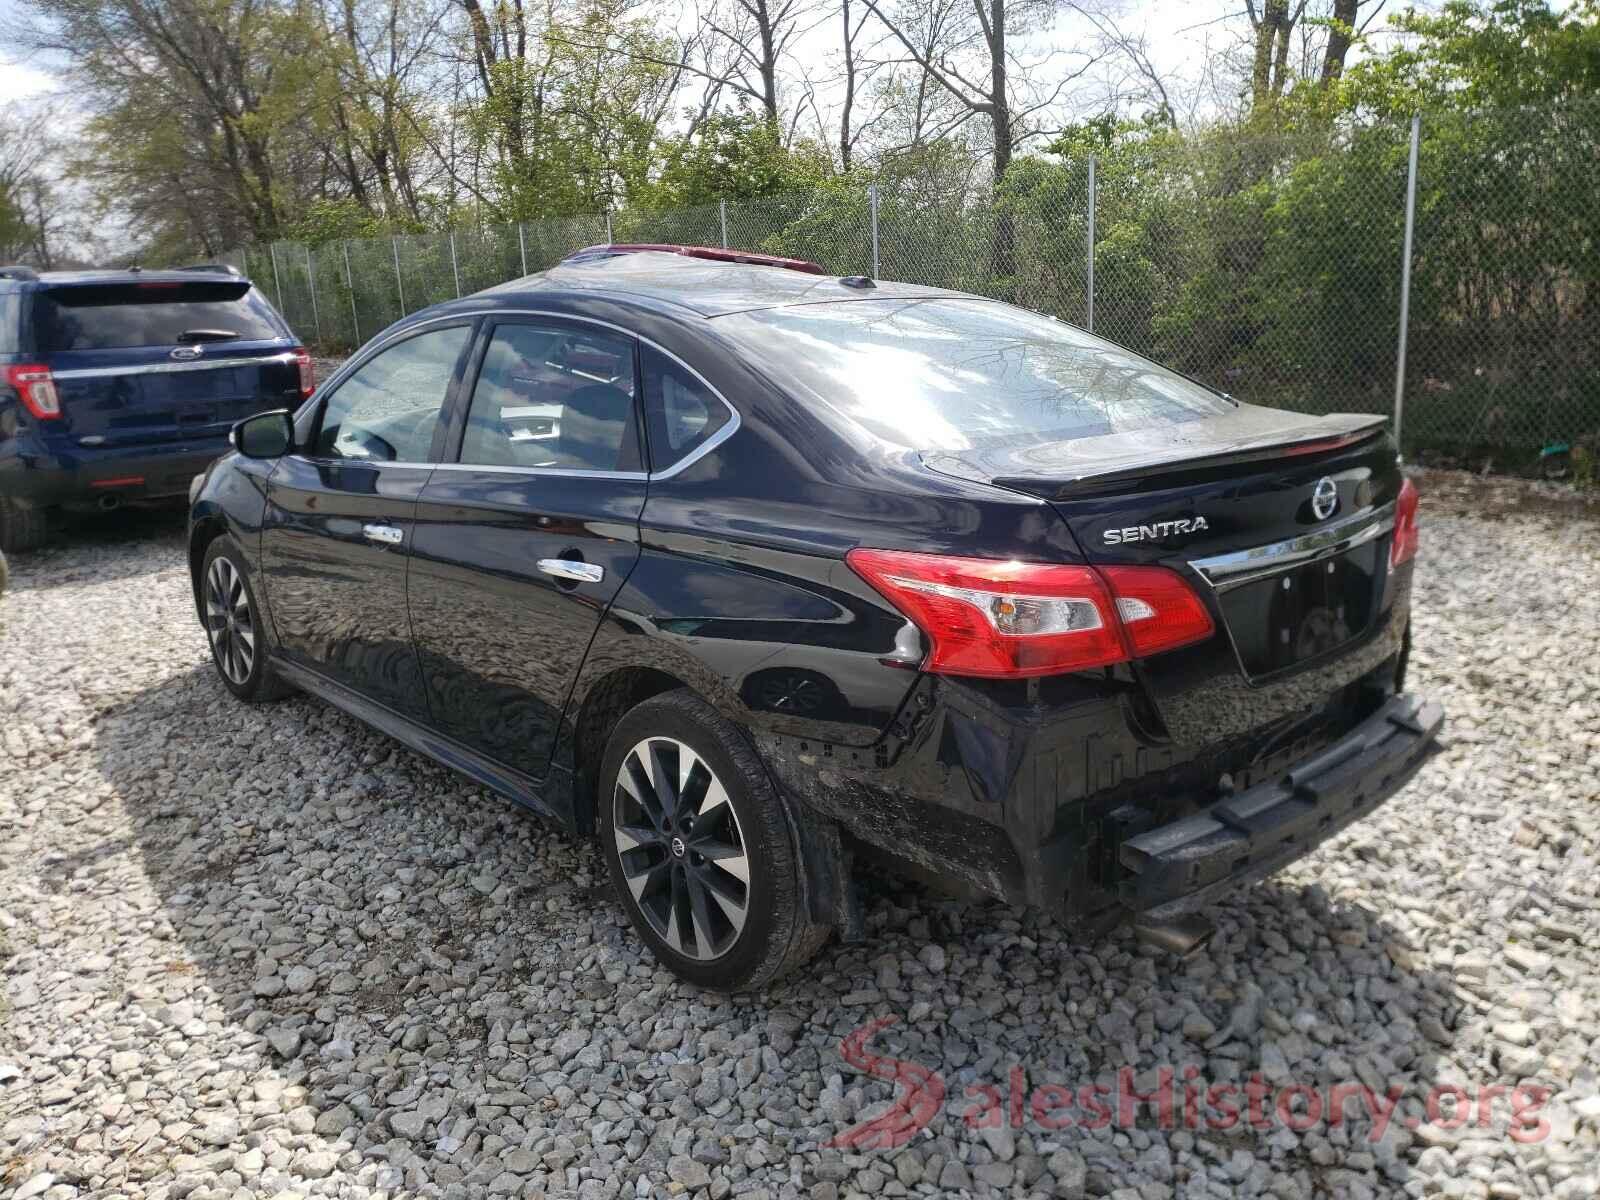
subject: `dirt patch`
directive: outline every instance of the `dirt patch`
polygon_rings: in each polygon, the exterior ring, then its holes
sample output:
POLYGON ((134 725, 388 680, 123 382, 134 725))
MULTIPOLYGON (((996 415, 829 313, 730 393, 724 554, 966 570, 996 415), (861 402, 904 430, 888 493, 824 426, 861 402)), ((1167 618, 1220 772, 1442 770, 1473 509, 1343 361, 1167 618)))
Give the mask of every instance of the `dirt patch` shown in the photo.
POLYGON ((1493 520, 1513 516, 1550 516, 1570 520, 1600 521, 1600 490, 1578 488, 1569 484, 1455 470, 1408 467, 1408 472, 1415 480, 1422 497, 1422 512, 1425 520, 1428 512, 1493 520))

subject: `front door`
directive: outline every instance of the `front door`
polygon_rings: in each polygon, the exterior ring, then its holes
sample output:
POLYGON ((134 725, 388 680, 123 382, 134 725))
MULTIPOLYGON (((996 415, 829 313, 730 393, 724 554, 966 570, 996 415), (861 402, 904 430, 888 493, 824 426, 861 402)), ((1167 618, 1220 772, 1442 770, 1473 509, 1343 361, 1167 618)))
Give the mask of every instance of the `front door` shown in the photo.
POLYGON ((458 434, 459 454, 435 471, 418 498, 408 590, 413 626, 436 728, 534 779, 546 774, 564 704, 600 619, 639 556, 638 521, 647 494, 636 408, 636 356, 634 340, 607 328, 552 319, 504 319, 486 331, 482 363, 458 434))
POLYGON ((283 458, 269 479, 262 538, 262 561, 268 607, 284 656, 413 719, 426 720, 428 711, 407 614, 406 573, 416 503, 444 443, 440 415, 465 358, 473 326, 468 322, 427 329, 381 348, 325 396, 310 447, 283 458))

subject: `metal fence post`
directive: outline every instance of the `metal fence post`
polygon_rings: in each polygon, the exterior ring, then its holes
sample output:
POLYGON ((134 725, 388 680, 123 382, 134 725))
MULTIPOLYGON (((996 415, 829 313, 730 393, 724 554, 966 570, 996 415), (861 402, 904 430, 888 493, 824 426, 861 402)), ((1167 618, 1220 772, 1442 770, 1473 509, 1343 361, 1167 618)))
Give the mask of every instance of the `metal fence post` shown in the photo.
POLYGON ((281 314, 287 315, 281 286, 281 282, 276 253, 276 242, 270 242, 269 247, 269 255, 272 265, 274 284, 274 288, 276 295, 276 306, 281 314))
POLYGON ((528 274, 527 257, 524 228, 523 223, 519 221, 517 225, 522 274, 524 277, 528 274))
POLYGON ((871 240, 872 277, 876 279, 880 274, 879 215, 879 196, 877 184, 870 184, 869 189, 871 240))
POLYGON ((1397 362, 1394 395, 1394 433, 1397 449, 1403 458, 1403 445, 1401 441, 1409 314, 1409 302, 1420 130, 1420 114, 1415 114, 1411 120, 1402 269, 1397 362))
POLYGON ((1095 281, 1094 277, 1095 265, 1094 261, 1097 190, 1096 175, 1096 158, 1092 154, 1088 159, 1086 260, 1087 270, 1087 318, 1086 329, 1092 334, 1094 326, 1095 281))
POLYGON ((354 287, 348 248, 349 244, 347 240, 342 243, 342 249, 350 298, 354 335, 354 348, 358 348, 361 343, 357 300, 354 287))
POLYGON ((320 326, 320 317, 315 292, 314 266, 310 247, 308 243, 305 247, 305 255, 308 278, 308 289, 310 296, 315 333, 318 342, 322 343, 322 334, 320 326))
POLYGON ((394 235, 391 239, 399 302, 402 318, 406 313, 406 306, 398 247, 398 237, 394 235))
POLYGON ((449 233, 449 241, 456 298, 461 298, 461 287, 456 248, 456 241, 454 232, 452 229, 449 233))
POLYGON ((722 248, 727 249, 729 244, 728 240, 726 202, 725 198, 719 201, 721 232, 721 242, 722 248))
POLYGON ((608 209, 605 214, 606 237, 606 241, 608 245, 613 243, 612 222, 611 212, 608 209))

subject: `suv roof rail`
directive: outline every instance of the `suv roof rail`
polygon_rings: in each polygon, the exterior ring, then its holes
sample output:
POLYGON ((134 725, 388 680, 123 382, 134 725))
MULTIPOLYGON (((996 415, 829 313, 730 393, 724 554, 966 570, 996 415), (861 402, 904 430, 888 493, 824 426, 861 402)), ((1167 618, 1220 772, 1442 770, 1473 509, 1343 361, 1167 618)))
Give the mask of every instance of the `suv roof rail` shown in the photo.
POLYGON ((202 263, 179 266, 171 269, 178 271, 189 272, 216 272, 228 274, 242 278, 242 272, 232 264, 224 262, 216 263, 202 263))
POLYGON ((819 264, 806 260, 728 248, 673 244, 641 243, 610 243, 586 247, 575 252, 562 261, 569 263, 591 262, 634 252, 662 252, 715 261, 777 267, 815 275, 827 274, 819 264))
POLYGON ((5 265, 0 267, 0 279, 9 279, 23 281, 37 281, 39 277, 38 272, 32 267, 21 265, 5 265))

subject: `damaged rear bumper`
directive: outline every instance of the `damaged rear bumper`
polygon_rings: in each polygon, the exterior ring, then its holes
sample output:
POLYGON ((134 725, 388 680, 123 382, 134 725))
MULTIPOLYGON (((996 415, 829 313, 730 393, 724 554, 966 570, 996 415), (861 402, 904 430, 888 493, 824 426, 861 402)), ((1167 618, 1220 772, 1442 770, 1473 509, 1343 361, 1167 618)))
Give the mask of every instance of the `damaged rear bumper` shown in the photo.
POLYGON ((1266 877, 1377 807, 1410 779, 1436 748, 1445 713, 1439 704, 1410 694, 1395 695, 1345 737, 1277 778, 1215 802, 1203 811, 1124 839, 1117 848, 1118 861, 1129 874, 1120 884, 1121 901, 1143 921, 1163 921, 1201 907, 1229 891, 1266 877))
POLYGON ((757 731, 754 739, 775 781, 794 801, 836 827, 857 857, 887 857, 899 870, 962 895, 980 894, 1044 910, 1085 936, 1130 918, 1143 925, 1168 921, 1274 872, 1373 809, 1404 785, 1434 749, 1443 714, 1438 705, 1389 688, 1397 673, 1397 637, 1375 647, 1365 675, 1328 681, 1292 681, 1298 694, 1332 692, 1330 704, 1289 723, 1213 744, 1154 743, 1136 730, 1122 693, 1094 681, 1064 678, 1038 703, 1005 703, 998 689, 928 675, 918 683, 902 730, 875 748, 836 747, 757 731))

